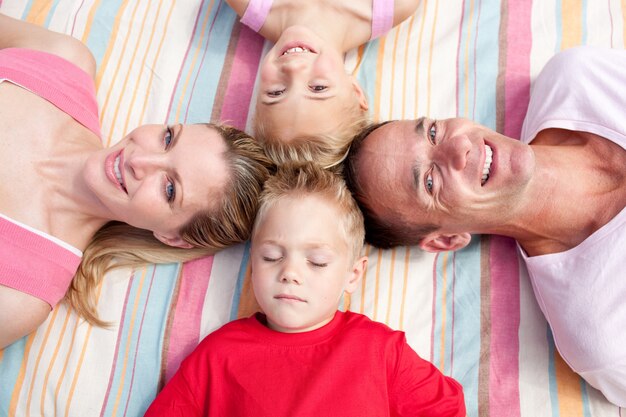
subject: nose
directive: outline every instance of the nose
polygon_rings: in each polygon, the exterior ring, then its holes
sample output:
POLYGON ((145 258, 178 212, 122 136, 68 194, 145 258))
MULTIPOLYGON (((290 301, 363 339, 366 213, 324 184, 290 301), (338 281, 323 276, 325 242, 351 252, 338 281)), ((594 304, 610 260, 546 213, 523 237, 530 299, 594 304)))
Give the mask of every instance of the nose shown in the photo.
POLYGON ((307 64, 306 60, 305 60, 300 57, 293 57, 292 59, 288 59, 282 64, 281 69, 284 73, 288 75, 292 75, 296 74, 300 72, 306 68, 307 64))
POLYGON ((147 175, 158 170, 162 170, 165 165, 165 155, 156 153, 144 152, 140 152, 136 151, 127 158, 126 162, 131 173, 137 179, 141 179, 147 175))
POLYGON ((469 138, 464 134, 451 137, 444 141, 434 148, 434 154, 433 158, 439 163, 444 165, 448 165, 455 170, 463 170, 467 163, 468 156, 472 148, 472 143, 469 138))
POLYGON ((298 285, 302 283, 302 279, 295 266, 293 261, 286 260, 282 269, 280 273, 280 282, 286 284, 294 284, 298 285))

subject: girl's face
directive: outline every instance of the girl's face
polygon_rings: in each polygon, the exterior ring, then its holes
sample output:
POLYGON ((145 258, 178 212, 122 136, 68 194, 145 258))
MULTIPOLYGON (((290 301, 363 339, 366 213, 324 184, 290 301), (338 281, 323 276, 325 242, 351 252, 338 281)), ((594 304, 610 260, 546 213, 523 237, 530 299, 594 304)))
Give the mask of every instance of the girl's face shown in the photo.
POLYGON ((271 133, 282 140, 287 141, 295 137, 323 133, 330 133, 345 116, 347 108, 354 107, 368 108, 364 95, 356 80, 345 72, 343 54, 307 28, 300 26, 294 26, 285 30, 274 46, 266 55, 261 65, 260 84, 257 102, 257 117, 263 118, 263 124, 270 126, 271 133))
POLYGON ((178 232, 197 212, 209 210, 222 193, 223 188, 228 180, 228 169, 223 153, 227 150, 224 140, 217 131, 205 125, 144 125, 134 130, 113 147, 104 149, 96 153, 87 161, 84 173, 87 184, 106 212, 110 219, 125 222, 135 227, 153 231, 156 237, 168 244, 176 246, 178 232))

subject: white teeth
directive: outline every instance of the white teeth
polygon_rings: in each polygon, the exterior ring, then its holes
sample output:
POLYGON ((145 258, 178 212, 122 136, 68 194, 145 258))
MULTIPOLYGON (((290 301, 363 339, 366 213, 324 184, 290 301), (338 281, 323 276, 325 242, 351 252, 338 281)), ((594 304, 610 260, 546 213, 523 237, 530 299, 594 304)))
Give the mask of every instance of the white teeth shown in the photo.
POLYGON ((493 160, 493 151, 490 146, 486 145, 484 145, 485 149, 485 153, 486 155, 482 173, 481 185, 484 185, 487 181, 489 177, 491 165, 493 160))
POLYGON ((294 47, 286 50, 282 55, 286 55, 294 53, 310 52, 311 51, 306 48, 302 47, 294 47))
POLYGON ((124 186, 122 177, 121 172, 119 168, 120 162, 120 156, 118 155, 115 160, 114 163, 114 172, 117 180, 120 185, 124 188, 126 188, 124 186))

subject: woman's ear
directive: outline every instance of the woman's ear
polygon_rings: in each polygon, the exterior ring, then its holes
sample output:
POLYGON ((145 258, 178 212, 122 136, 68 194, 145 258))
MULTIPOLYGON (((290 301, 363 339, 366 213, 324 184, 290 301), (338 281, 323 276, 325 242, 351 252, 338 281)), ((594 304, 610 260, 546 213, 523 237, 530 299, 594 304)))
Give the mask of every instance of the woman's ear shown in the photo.
POLYGON ((430 252, 453 251, 460 249, 468 245, 471 239, 471 235, 468 233, 462 233, 458 234, 431 234, 421 240, 418 246, 423 250, 430 252))
POLYGON ((186 249, 190 249, 193 248, 193 245, 185 241, 179 236, 166 236, 156 232, 152 232, 157 240, 169 246, 186 249))
POLYGON ((364 274, 366 267, 367 269, 368 256, 364 256, 357 259, 353 265, 349 273, 350 275, 346 284, 344 291, 348 293, 353 293, 356 289, 364 274))
POLYGON ((367 98, 362 88, 359 84, 355 77, 352 77, 352 81, 353 87, 359 103, 360 108, 364 111, 367 111, 369 108, 367 98))

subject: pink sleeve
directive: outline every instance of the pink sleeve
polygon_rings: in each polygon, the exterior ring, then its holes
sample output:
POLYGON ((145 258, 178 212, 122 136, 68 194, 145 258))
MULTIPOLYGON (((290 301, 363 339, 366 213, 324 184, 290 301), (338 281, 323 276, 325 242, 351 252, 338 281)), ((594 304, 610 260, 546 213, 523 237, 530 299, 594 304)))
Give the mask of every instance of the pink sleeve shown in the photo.
POLYGON ((383 35, 393 28, 394 9, 394 0, 373 0, 372 9, 372 30, 371 39, 373 39, 383 35))
POLYGON ((240 20, 240 22, 244 24, 249 27, 256 32, 260 30, 266 20, 272 5, 273 0, 250 0, 247 8, 240 20))

